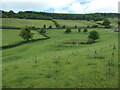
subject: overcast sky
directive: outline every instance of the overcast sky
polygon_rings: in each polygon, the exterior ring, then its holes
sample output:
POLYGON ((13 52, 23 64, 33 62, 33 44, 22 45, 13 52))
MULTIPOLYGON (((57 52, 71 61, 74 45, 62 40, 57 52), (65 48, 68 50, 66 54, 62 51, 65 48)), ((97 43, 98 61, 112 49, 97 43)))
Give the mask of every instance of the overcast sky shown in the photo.
POLYGON ((0 0, 0 2, 2 5, 2 7, 0 7, 0 10, 4 10, 7 11, 12 10, 16 12, 21 11, 36 11, 40 12, 41 11, 46 12, 63 13, 75 13, 80 14, 89 13, 104 12, 102 13, 107 12, 105 13, 109 12, 116 13, 118 12, 118 1, 120 0, 0 0))

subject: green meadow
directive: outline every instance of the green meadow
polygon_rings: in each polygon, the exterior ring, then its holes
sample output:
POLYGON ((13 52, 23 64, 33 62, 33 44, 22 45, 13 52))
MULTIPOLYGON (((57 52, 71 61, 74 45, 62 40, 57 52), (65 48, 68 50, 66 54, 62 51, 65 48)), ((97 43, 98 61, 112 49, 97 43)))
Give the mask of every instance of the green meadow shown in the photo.
POLYGON ((11 18, 2 18, 2 27, 5 28, 23 28, 25 26, 33 26, 42 28, 44 25, 45 23, 46 27, 49 27, 51 25, 54 29, 55 27, 55 26, 53 22, 49 20, 38 20, 24 19, 20 19, 12 18, 12 21, 11 18))
MULTIPOLYGON (((113 30, 114 29, 98 28, 88 28, 88 32, 84 33, 82 28, 80 33, 79 31, 78 33, 78 29, 72 29, 72 31, 70 34, 66 34, 63 32, 67 29, 47 29, 47 31, 46 35, 50 37, 50 39, 37 41, 37 42, 28 43, 17 47, 2 50, 3 55, 2 58, 2 62, 3 68, 2 66, 3 80, 3 88, 117 88, 118 86, 118 32, 109 32, 113 30), (85 44, 81 45, 75 44, 65 44, 65 42, 70 42, 74 41, 79 42, 83 41, 84 42, 88 40, 88 36, 90 31, 92 31, 94 30, 98 31, 100 35, 100 39, 95 42, 97 43, 91 44, 85 44)), ((22 27, 25 25, 31 26, 42 27, 44 24, 48 26, 51 25, 55 27, 54 23, 48 20, 36 20, 20 19, 6 18, 8 19, 3 18, 3 26, 8 27, 22 27)), ((3 39, 3 45, 15 43, 16 43, 23 40, 20 36, 19 38, 20 29, 2 29, 3 39)), ((78 20, 66 20, 54 19, 61 25, 65 25, 70 27, 74 27, 76 25, 79 27, 86 27, 87 25, 91 25, 98 24, 94 21, 78 20)), ((41 35, 36 32, 37 31, 31 31, 35 34, 33 38, 37 39, 38 38, 43 38, 45 37, 41 35)), ((117 26, 116 23, 112 23, 113 26, 117 26)))
POLYGON ((55 19, 59 24, 63 26, 64 25, 67 27, 72 27, 70 28, 75 27, 75 25, 78 27, 85 27, 89 26, 96 25, 95 21, 91 20, 90 21, 84 20, 65 20, 55 19))
MULTIPOLYGON (((24 40, 19 36, 20 32, 20 30, 18 29, 2 29, 2 36, 3 40, 2 38, 2 44, 3 46, 8 45, 10 45, 14 43, 17 43, 24 40)), ((36 32, 37 31, 32 30, 31 32, 35 34, 34 35, 33 39, 43 38, 45 37, 41 35, 36 32)))

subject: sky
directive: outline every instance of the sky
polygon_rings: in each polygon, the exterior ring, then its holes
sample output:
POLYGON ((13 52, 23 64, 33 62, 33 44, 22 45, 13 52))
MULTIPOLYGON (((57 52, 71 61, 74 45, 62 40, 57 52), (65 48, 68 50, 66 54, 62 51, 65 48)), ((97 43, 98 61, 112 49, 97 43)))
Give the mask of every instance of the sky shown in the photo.
POLYGON ((59 13, 72 13, 77 14, 94 13, 100 13, 98 12, 105 13, 118 13, 118 3, 120 0, 0 0, 0 4, 1 4, 0 10, 8 11, 13 10, 14 12, 23 11, 33 11, 42 12, 59 13))

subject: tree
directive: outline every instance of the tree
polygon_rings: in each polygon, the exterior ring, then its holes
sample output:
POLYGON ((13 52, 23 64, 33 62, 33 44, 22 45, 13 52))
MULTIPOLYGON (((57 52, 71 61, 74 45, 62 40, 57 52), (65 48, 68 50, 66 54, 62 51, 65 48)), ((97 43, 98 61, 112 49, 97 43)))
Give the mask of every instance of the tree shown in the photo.
POLYGON ((40 29, 39 33, 41 34, 45 34, 46 33, 46 29, 45 28, 41 28, 43 29, 40 29))
POLYGON ((13 18, 15 15, 15 13, 11 10, 7 13, 9 13, 8 16, 13 18))
POLYGON ((96 31, 91 31, 89 34, 88 38, 94 40, 96 40, 100 38, 99 35, 100 34, 96 31))
POLYGON ((50 29, 53 27, 50 25, 49 28, 50 29))
POLYGON ((81 29, 79 27, 78 32, 81 32, 81 29))
POLYGON ((99 26, 97 25, 92 25, 92 28, 97 28, 99 26))
POLYGON ((83 32, 87 32, 88 31, 86 27, 83 31, 83 32))
POLYGON ((65 28, 65 25, 63 25, 63 28, 65 28))
POLYGON ((76 24, 75 27, 76 28, 77 28, 76 24))
POLYGON ((31 33, 30 28, 31 27, 26 26, 26 27, 22 29, 19 35, 21 37, 26 41, 29 41, 31 38, 32 40, 32 38, 34 34, 35 33, 31 33))
POLYGON ((87 28, 91 27, 89 26, 88 24, 87 28))
POLYGON ((67 28, 65 32, 66 33, 71 33, 71 29, 69 28, 67 28))
POLYGON ((107 19, 106 18, 103 22, 103 24, 106 28, 109 27, 110 27, 110 21, 107 19))
POLYGON ((46 25, 44 25, 43 28, 46 28, 46 25))

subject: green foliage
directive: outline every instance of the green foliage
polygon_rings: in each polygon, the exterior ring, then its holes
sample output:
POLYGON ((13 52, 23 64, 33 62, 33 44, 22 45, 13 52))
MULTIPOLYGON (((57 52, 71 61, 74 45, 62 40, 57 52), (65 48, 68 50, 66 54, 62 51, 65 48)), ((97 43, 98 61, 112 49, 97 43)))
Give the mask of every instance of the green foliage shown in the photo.
POLYGON ((78 32, 81 32, 81 28, 80 29, 79 27, 78 32))
POLYGON ((76 24, 75 27, 76 28, 77 28, 76 24))
POLYGON ((87 28, 84 28, 83 32, 88 32, 87 28))
POLYGON ((46 25, 44 25, 43 28, 46 28, 46 25))
POLYGON ((71 33, 71 29, 69 28, 67 28, 65 32, 66 33, 71 33))
POLYGON ((50 29, 53 27, 50 25, 49 28, 50 29))
POLYGON ((43 28, 39 30, 39 34, 45 34, 46 33, 46 29, 44 28, 43 28))
POLYGON ((107 19, 106 18, 103 22, 103 24, 106 28, 109 27, 110 27, 110 21, 107 19))
POLYGON ((39 12, 27 11, 21 12, 21 11, 17 13, 15 13, 12 11, 7 12, 3 11, 2 12, 2 17, 5 18, 12 18, 10 17, 14 18, 29 19, 36 19, 40 20, 41 19, 45 20, 58 19, 71 20, 69 19, 74 20, 87 20, 88 21, 93 20, 98 21, 99 19, 99 21, 103 20, 103 17, 108 17, 106 18, 111 17, 109 18, 113 17, 112 18, 114 17, 118 17, 119 14, 115 13, 100 13, 86 14, 63 14, 51 13, 39 12))
POLYGON ((91 27, 89 26, 88 24, 87 28, 91 27))
POLYGON ((97 25, 92 25, 92 28, 97 28, 99 26, 97 25))
POLYGON ((63 25, 63 29, 64 28, 67 26, 63 25))
POLYGON ((21 31, 19 35, 21 37, 25 40, 28 41, 31 39, 32 39, 32 38, 34 34, 35 33, 31 33, 30 28, 31 27, 25 26, 21 31))
POLYGON ((94 18, 94 21, 102 21, 103 19, 103 17, 98 17, 94 18))
POLYGON ((99 33, 96 31, 91 31, 89 34, 88 38, 94 40, 101 38, 99 37, 99 33))

